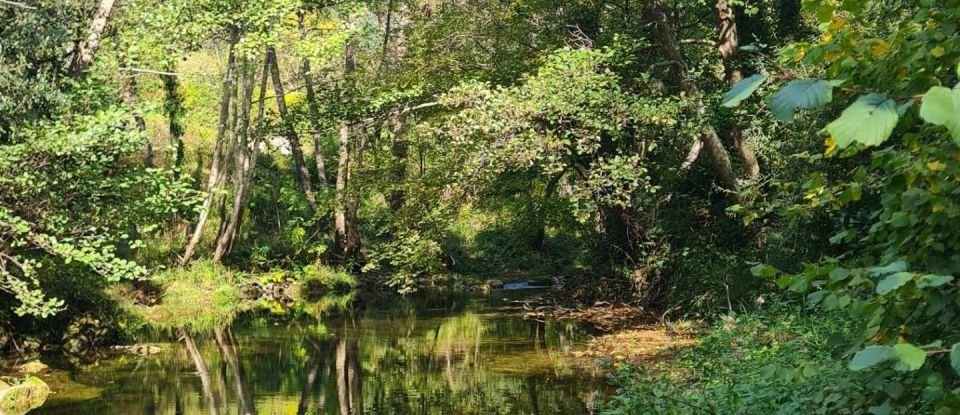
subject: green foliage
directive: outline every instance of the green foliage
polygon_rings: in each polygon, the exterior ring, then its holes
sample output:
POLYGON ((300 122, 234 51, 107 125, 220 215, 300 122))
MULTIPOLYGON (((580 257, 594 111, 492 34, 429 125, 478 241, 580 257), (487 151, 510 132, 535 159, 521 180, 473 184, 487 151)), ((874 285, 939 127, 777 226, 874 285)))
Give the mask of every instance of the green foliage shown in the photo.
POLYGON ((769 98, 770 108, 779 120, 783 122, 791 122, 797 109, 814 109, 821 108, 833 100, 833 88, 843 81, 811 80, 807 79, 790 81, 769 98))
POLYGON ((850 106, 844 110, 839 118, 827 125, 826 129, 840 148, 845 148, 856 142, 869 146, 879 145, 888 139, 896 126, 898 120, 898 116, 895 102, 880 94, 869 94, 859 98, 850 106))
POLYGON ((950 89, 939 86, 934 86, 924 95, 923 102, 920 111, 920 116, 929 123, 946 127, 952 136, 955 142, 960 143, 960 88, 956 87, 950 89))
POLYGON ((722 100, 722 106, 730 108, 738 106, 742 101, 746 99, 754 93, 768 78, 766 75, 760 74, 755 74, 742 80, 732 87, 730 91, 723 95, 722 100))
MULTIPOLYGON (((861 373, 849 371, 830 356, 835 350, 829 338, 850 328, 850 323, 839 314, 816 316, 784 304, 771 304, 769 309, 750 313, 736 318, 728 317, 691 348, 670 352, 657 360, 656 367, 647 369, 619 367, 616 382, 621 392, 614 396, 603 414, 669 414, 708 413, 720 414, 865 413, 870 406, 865 385, 868 378, 861 373)), ((894 385, 897 378, 876 378, 872 381, 880 385, 894 385)))
POLYGON ((300 291, 301 295, 308 299, 314 299, 319 298, 328 293, 340 293, 347 292, 357 287, 358 281, 356 277, 342 270, 337 270, 321 264, 317 263, 306 266, 297 276, 298 281, 301 286, 300 291))

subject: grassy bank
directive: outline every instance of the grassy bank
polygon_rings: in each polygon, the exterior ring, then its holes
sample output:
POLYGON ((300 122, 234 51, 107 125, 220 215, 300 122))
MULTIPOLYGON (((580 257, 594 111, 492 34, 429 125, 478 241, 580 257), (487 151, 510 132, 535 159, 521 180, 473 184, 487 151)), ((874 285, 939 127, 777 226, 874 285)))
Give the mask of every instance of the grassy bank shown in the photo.
POLYGON ((730 318, 719 319, 712 329, 693 346, 665 353, 642 367, 618 366, 615 381, 619 389, 606 408, 605 414, 786 414, 887 413, 883 407, 871 407, 868 401, 870 382, 883 382, 887 394, 896 395, 904 389, 895 378, 872 378, 847 369, 847 360, 835 358, 844 351, 837 348, 831 340, 849 331, 852 327, 843 316, 815 315, 799 307, 791 305, 778 305, 773 307, 730 318))

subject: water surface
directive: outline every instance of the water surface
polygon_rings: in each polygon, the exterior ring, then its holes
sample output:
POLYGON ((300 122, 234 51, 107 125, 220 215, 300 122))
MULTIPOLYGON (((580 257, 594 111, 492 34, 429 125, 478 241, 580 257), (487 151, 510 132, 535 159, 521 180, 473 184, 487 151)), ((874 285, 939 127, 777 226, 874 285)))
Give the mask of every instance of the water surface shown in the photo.
POLYGON ((525 320, 517 306, 500 296, 477 298, 432 294, 418 299, 387 299, 358 304, 345 298, 298 304, 288 309, 262 310, 244 315, 228 327, 165 345, 161 352, 145 357, 128 354, 101 360, 90 366, 79 367, 53 362, 68 372, 72 385, 57 392, 36 414, 116 414, 121 415, 186 414, 337 414, 341 415, 416 414, 589 414, 601 398, 602 383, 588 363, 575 361, 571 352, 583 342, 586 333, 573 323, 525 320))

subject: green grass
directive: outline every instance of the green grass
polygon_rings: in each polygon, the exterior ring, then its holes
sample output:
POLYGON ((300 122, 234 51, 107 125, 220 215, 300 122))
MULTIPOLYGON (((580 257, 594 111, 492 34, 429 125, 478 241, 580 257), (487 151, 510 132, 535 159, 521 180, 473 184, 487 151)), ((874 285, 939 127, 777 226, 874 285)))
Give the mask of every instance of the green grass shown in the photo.
POLYGON ((722 321, 695 346, 679 351, 649 367, 637 368, 622 366, 617 369, 618 394, 611 399, 604 413, 608 415, 631 414, 796 414, 866 413, 869 406, 866 374, 846 370, 846 358, 833 356, 839 352, 828 339, 851 328, 848 319, 838 315, 813 315, 797 307, 777 306, 772 308, 722 321))
POLYGON ((348 292, 357 287, 358 281, 355 276, 342 270, 335 269, 318 263, 314 263, 303 268, 302 272, 298 276, 300 287, 300 296, 306 299, 314 299, 319 298, 328 293, 343 293, 348 292))
POLYGON ((119 292, 126 309, 137 321, 141 326, 162 332, 171 332, 182 329, 194 332, 202 332, 227 325, 241 312, 250 306, 242 299, 238 286, 239 279, 238 275, 225 268, 210 261, 195 261, 187 268, 178 268, 162 272, 154 276, 152 281, 160 287, 161 292, 158 304, 148 307, 134 305, 130 299, 129 293, 119 292))

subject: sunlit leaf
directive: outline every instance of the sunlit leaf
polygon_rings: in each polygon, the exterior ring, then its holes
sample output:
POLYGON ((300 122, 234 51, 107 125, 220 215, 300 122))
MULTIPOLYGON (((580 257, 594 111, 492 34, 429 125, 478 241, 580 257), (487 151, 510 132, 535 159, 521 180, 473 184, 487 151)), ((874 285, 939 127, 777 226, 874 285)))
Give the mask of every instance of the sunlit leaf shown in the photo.
POLYGON ((920 111, 921 117, 926 121, 932 124, 946 127, 950 133, 955 142, 960 143, 960 90, 956 86, 953 90, 943 87, 937 86, 929 89, 924 96, 920 111))
POLYGON ((791 122, 797 109, 812 109, 822 107, 832 101, 832 92, 834 87, 839 85, 843 81, 809 80, 795 80, 788 83, 770 98, 769 104, 776 117, 783 122, 791 122))
POLYGON ((826 129, 834 139, 839 147, 844 148, 855 142, 861 143, 868 146, 874 146, 882 143, 888 139, 896 126, 899 117, 897 111, 895 102, 881 94, 869 94, 859 98, 850 106, 844 110, 839 118, 827 125, 826 129))
POLYGON ((742 80, 736 84, 723 96, 721 105, 724 107, 730 108, 738 106, 741 102, 752 95, 767 78, 767 75, 756 74, 742 80))
POLYGON ((898 360, 898 362, 895 368, 900 371, 913 371, 922 367, 926 359, 926 352, 923 350, 909 343, 903 343, 893 346, 893 352, 898 360))

